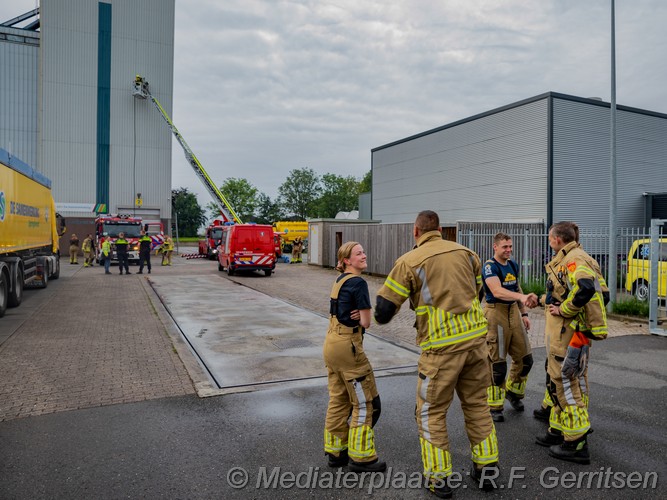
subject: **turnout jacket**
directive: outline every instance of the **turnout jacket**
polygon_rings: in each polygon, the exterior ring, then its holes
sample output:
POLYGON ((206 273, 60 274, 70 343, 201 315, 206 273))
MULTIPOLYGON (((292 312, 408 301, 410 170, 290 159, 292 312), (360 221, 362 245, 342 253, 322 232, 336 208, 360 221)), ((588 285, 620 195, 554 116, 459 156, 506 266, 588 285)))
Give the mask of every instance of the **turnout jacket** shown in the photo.
POLYGON ((441 233, 437 230, 424 233, 418 240, 415 248, 398 259, 378 294, 375 318, 380 323, 387 323, 399 309, 402 303, 408 299, 416 315, 415 327, 417 331, 416 342, 423 351, 437 350, 450 353, 470 350, 484 343, 487 330, 487 323, 480 302, 480 293, 482 286, 480 258, 473 251, 459 244, 442 239, 441 233))
POLYGON ((547 296, 547 304, 552 303, 560 306, 561 316, 552 316, 547 312, 546 334, 550 337, 552 349, 564 354, 574 332, 578 331, 584 333, 588 338, 601 340, 607 337, 607 322, 605 305, 609 297, 609 291, 596 261, 584 251, 577 242, 570 242, 557 253, 545 267, 548 276, 547 287, 551 292, 547 296))

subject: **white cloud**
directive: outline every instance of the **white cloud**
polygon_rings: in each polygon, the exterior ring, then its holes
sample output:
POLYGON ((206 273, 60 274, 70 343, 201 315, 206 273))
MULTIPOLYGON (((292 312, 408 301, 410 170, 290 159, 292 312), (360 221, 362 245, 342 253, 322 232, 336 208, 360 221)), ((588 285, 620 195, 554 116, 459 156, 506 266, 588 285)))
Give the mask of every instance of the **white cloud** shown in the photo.
MULTIPOLYGON (((508 0, 501 2, 494 0, 395 0, 391 2, 364 0, 176 0, 174 121, 213 179, 220 184, 228 177, 244 177, 273 198, 291 169, 309 167, 318 172, 360 176, 370 169, 371 148, 551 90, 585 97, 596 96, 610 100, 610 2, 606 0, 508 0)), ((666 52, 667 3, 660 0, 616 1, 617 103, 667 113, 666 52)), ((208 196, 175 144, 173 187, 187 187, 199 194, 201 203, 208 203, 208 196)), ((6 19, 34 7, 32 0, 19 0, 10 14, 0 15, 6 19)))

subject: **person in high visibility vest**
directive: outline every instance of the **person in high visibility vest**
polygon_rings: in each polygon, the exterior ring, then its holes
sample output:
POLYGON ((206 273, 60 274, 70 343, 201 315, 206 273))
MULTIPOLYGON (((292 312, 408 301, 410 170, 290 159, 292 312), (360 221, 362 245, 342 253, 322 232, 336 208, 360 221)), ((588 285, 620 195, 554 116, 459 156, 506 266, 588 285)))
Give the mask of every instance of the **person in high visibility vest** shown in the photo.
POLYGON ((552 225, 549 232, 549 244, 555 253, 554 257, 545 267, 548 276, 545 303, 547 351, 548 389, 553 406, 550 413, 548 433, 536 438, 537 444, 549 447, 549 455, 558 459, 584 464, 590 464, 588 437, 591 428, 588 410, 588 362, 592 340, 606 339, 608 332, 607 327, 606 306, 609 300, 609 292, 598 263, 584 251, 578 241, 578 225, 564 221, 552 225))
POLYGON ((174 246, 173 241, 171 237, 167 235, 165 238, 160 250, 162 253, 162 261, 161 266, 171 266, 172 262, 172 255, 174 246))
POLYGON ((139 261, 140 265, 139 270, 137 274, 143 274, 144 262, 146 265, 148 274, 152 273, 151 272, 151 263, 150 259, 151 247, 151 238, 147 235, 145 230, 141 230, 140 234, 139 243, 140 246, 139 251, 139 261))
POLYGON ((487 324, 480 302, 482 284, 480 259, 472 250, 453 242, 443 240, 438 214, 429 210, 418 213, 413 229, 416 247, 399 258, 378 293, 374 317, 379 324, 388 323, 407 299, 416 314, 417 343, 421 348, 418 369, 416 414, 424 473, 429 491, 442 498, 450 498, 453 492, 446 479, 453 473, 446 420, 446 416, 456 391, 461 401, 473 464, 470 475, 480 489, 491 490, 497 486, 492 478, 498 475, 498 444, 494 425, 487 401, 487 388, 491 382, 488 348, 486 344, 487 324))
POLYGON ((115 242, 116 252, 118 260, 119 274, 122 275, 123 273, 123 267, 126 274, 131 274, 129 270, 129 262, 128 249, 129 243, 124 236, 124 232, 120 232, 118 237, 115 242))
POLYGON ((88 234, 84 240, 82 244, 82 248, 84 255, 84 267, 89 267, 93 265, 93 261, 95 256, 93 244, 93 239, 91 234, 88 234))
POLYGON ((104 260, 105 274, 111 274, 110 270, 111 256, 111 244, 109 238, 107 238, 102 242, 101 249, 102 254, 101 256, 104 260))
POLYGON ((356 242, 347 242, 341 246, 338 252, 338 270, 342 273, 334 283, 330 298, 330 322, 324 344, 323 355, 327 370, 329 395, 324 434, 324 447, 330 467, 341 467, 349 464, 349 470, 355 472, 382 472, 386 470, 386 463, 379 460, 376 452, 373 428, 379 418, 381 409, 379 393, 376 386, 373 369, 364 352, 363 345, 363 335, 371 320, 371 305, 367 282, 360 275, 367 266, 366 256, 362 246, 356 242))
POLYGON ((69 252, 70 258, 70 264, 78 264, 79 239, 75 233, 72 233, 70 240, 69 252))

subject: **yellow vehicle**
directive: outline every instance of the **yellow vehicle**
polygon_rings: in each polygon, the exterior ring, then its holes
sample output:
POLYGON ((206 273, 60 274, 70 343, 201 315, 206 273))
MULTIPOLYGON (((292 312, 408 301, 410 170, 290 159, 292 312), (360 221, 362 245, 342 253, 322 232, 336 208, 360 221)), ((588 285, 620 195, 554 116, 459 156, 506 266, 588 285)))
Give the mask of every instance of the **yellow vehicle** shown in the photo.
POLYGON ((282 250, 284 252, 291 252, 292 243, 297 237, 301 237, 302 241, 306 241, 308 237, 308 222, 302 221, 281 221, 273 223, 274 233, 280 235, 283 243, 282 250))
MULTIPOLYGON (((649 299, 650 285, 650 269, 651 265, 650 254, 650 239, 641 239, 635 241, 632 245, 628 254, 627 267, 626 290, 632 293, 639 301, 645 301, 649 299)), ((659 244, 660 253, 658 267, 658 297, 666 297, 667 279, 667 238, 659 238, 659 244)))
POLYGON ((51 181, 17 158, 10 155, 7 151, 0 149, 0 318, 4 315, 6 308, 20 305, 23 295, 24 285, 30 284, 45 288, 49 280, 59 278, 60 269, 59 236, 64 233, 64 220, 55 211, 55 206, 51 193, 51 181))

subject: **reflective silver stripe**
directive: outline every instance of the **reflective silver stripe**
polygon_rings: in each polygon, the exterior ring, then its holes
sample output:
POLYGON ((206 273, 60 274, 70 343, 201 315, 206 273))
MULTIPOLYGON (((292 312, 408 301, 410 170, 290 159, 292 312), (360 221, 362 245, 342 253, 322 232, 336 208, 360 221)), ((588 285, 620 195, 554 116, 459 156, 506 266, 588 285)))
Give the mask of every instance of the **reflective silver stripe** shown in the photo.
POLYGON ((426 398, 427 394, 428 386, 431 380, 428 376, 423 380, 421 380, 421 385, 419 393, 420 397, 424 402, 420 410, 420 414, 422 426, 422 431, 424 439, 430 442, 431 437, 429 427, 428 420, 430 405, 426 398))
POLYGON ((422 303, 432 305, 433 303, 432 297, 429 290, 426 278, 425 272, 426 271, 422 268, 417 269, 417 274, 422 283, 421 293, 422 303))
POLYGON ((353 421, 349 426, 354 427, 363 425, 366 421, 367 413, 367 403, 365 395, 363 389, 362 385, 358 381, 354 380, 353 385, 358 402, 358 418, 356 424, 353 421))
POLYGON ((506 357, 504 342, 504 330, 502 326, 503 325, 497 325, 498 340, 499 358, 500 359, 505 359, 506 357))
MULTIPOLYGON (((569 378, 561 374, 561 379, 562 381, 565 398, 569 406, 576 406, 576 402, 573 395, 571 386, 571 382, 569 378)), ((562 368, 562 363, 561 366, 562 368)))

